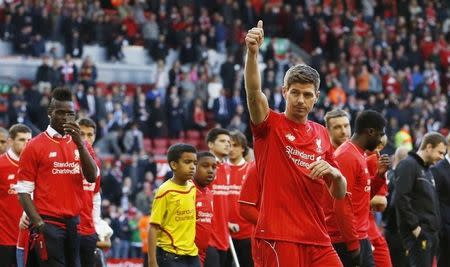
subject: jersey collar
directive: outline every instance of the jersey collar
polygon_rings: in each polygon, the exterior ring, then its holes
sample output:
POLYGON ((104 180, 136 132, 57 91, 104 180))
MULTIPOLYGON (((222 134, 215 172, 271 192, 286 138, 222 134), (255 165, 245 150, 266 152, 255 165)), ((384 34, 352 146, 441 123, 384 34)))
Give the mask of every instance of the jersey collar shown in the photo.
POLYGON ((7 155, 13 160, 18 162, 19 160, 19 156, 13 151, 12 150, 10 147, 7 151, 7 155))

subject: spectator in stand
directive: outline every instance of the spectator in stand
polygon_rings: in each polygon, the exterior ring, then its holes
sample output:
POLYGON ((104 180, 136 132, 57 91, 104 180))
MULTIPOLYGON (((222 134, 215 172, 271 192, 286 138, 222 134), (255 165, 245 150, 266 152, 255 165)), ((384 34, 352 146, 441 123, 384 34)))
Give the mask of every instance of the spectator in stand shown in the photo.
POLYGON ((236 78, 236 73, 235 66, 234 57, 232 54, 228 54, 226 62, 225 61, 221 66, 220 71, 220 75, 222 80, 223 88, 225 89, 226 93, 227 96, 231 96, 233 91, 234 91, 236 78))
POLYGON ((151 205, 154 197, 152 187, 150 183, 150 182, 145 181, 147 182, 144 182, 142 191, 141 191, 137 194, 135 202, 136 208, 144 214, 150 214, 151 210, 151 205))
POLYGON ((76 82, 78 78, 78 69, 70 54, 66 54, 65 57, 63 64, 59 67, 62 82, 66 85, 74 85, 76 82))
POLYGON ((191 64, 197 62, 198 58, 197 51, 197 46, 192 42, 192 38, 189 36, 187 36, 184 41, 182 46, 181 47, 179 57, 181 64, 191 64))
POLYGON ((124 55, 122 51, 122 47, 124 43, 124 36, 120 34, 117 34, 112 41, 108 44, 108 49, 107 47, 108 53, 108 58, 113 61, 122 61, 124 55))
POLYGON ((192 104, 193 110, 194 111, 189 113, 194 115, 193 116, 193 128, 198 130, 200 131, 206 128, 207 124, 206 120, 206 116, 204 108, 204 104, 201 98, 198 98, 194 99, 192 104))
POLYGON ((213 105, 213 110, 215 117, 215 121, 221 125, 222 127, 226 127, 228 125, 232 115, 233 115, 232 112, 231 101, 227 98, 225 89, 221 89, 220 92, 220 96, 214 100, 213 105))
POLYGON ((52 67, 50 66, 49 61, 50 60, 49 56, 45 55, 42 59, 42 63, 38 68, 36 74, 35 82, 38 84, 39 92, 43 92, 45 87, 51 88, 52 86, 52 80, 54 75, 54 71, 52 67))
POLYGON ((143 132, 138 128, 138 124, 135 122, 133 122, 130 129, 126 131, 123 139, 123 143, 125 148, 125 152, 129 154, 137 153, 141 153, 140 152, 144 146, 143 143, 143 132))
POLYGON ((79 76, 79 81, 87 88, 91 86, 94 86, 97 79, 97 68, 93 62, 90 56, 87 56, 83 61, 80 69, 79 76))

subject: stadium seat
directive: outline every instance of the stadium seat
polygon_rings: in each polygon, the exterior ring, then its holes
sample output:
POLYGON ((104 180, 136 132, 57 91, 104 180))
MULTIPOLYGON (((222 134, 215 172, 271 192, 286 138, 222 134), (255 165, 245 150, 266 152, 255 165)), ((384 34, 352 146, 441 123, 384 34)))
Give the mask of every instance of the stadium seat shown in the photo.
POLYGON ((154 141, 153 142, 154 148, 159 148, 157 149, 162 148, 167 149, 168 143, 168 139, 164 138, 156 138, 152 140, 154 141))
POLYGON ((188 130, 186 133, 186 138, 191 139, 199 139, 201 136, 199 131, 195 130, 188 130))
POLYGON ((169 145, 172 145, 178 143, 183 143, 186 141, 182 138, 177 138, 179 139, 169 139, 169 145))

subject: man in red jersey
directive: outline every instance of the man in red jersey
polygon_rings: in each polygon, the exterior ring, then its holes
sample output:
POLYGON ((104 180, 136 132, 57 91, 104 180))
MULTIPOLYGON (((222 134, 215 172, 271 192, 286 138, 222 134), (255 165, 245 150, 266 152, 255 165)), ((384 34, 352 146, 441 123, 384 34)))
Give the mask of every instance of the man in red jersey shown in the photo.
POLYGON ((207 250, 212 232, 213 204, 213 195, 211 191, 208 187, 211 182, 213 182, 216 172, 217 164, 215 156, 209 152, 201 152, 197 154, 197 170, 194 179, 194 183, 197 189, 196 198, 196 230, 195 243, 198 248, 200 261, 202 267, 204 264, 207 250))
POLYGON ((327 227, 334 246, 344 266, 374 266, 371 243, 368 238, 369 219, 371 192, 371 180, 374 184, 372 190, 376 192, 385 183, 384 174, 387 170, 388 166, 384 168, 379 167, 376 180, 372 180, 367 167, 365 150, 373 151, 381 141, 381 139, 384 135, 384 128, 386 123, 383 117, 380 113, 369 110, 359 114, 355 122, 355 132, 350 140, 347 141, 338 147, 335 152, 335 156, 343 174, 347 179, 347 196, 342 200, 334 200, 334 208, 330 213, 326 214, 327 227))
POLYGON ((308 116, 319 97, 320 77, 316 70, 306 65, 297 65, 290 68, 284 77, 283 94, 286 100, 286 113, 278 113, 269 109, 267 98, 261 91, 261 80, 258 65, 259 48, 263 41, 262 21, 259 21, 257 27, 251 29, 246 35, 247 55, 245 66, 245 86, 254 139, 255 156, 258 174, 262 186, 260 211, 255 235, 259 264, 265 266, 341 266, 339 259, 331 244, 326 228, 321 202, 324 184, 328 187, 334 197, 341 198, 345 196, 346 188, 346 180, 337 167, 333 155, 333 149, 327 131, 323 126, 308 120, 308 116))
POLYGON ((77 232, 77 227, 83 203, 83 178, 90 182, 95 182, 98 172, 98 168, 88 150, 93 148, 81 140, 79 127, 75 122, 75 112, 70 89, 57 88, 53 92, 52 98, 48 108, 50 123, 46 131, 40 134, 31 140, 22 153, 19 163, 17 190, 21 204, 32 223, 33 233, 40 242, 35 247, 35 253, 41 266, 79 266, 79 238, 77 232), (33 193, 33 200, 30 198, 33 193))
POLYGON ((334 110, 327 112, 324 117, 326 127, 330 136, 331 142, 335 150, 338 147, 350 138, 351 134, 350 118, 349 114, 345 111, 341 109, 334 109, 334 110))
POLYGON ((213 229, 206 255, 205 264, 206 267, 223 267, 226 265, 227 251, 229 247, 228 210, 227 202, 229 179, 230 179, 229 170, 229 165, 226 161, 230 151, 230 136, 227 130, 218 128, 214 128, 208 132, 206 139, 210 152, 216 157, 217 163, 217 170, 215 179, 209 186, 213 194, 213 212, 212 227, 213 229))
MULTIPOLYGON (((80 235, 80 262, 82 267, 93 267, 95 262, 95 253, 97 241, 97 236, 95 226, 95 220, 99 221, 100 206, 101 202, 100 189, 100 177, 99 175, 94 183, 89 183, 85 178, 83 181, 83 188, 84 192, 83 205, 80 215, 80 223, 78 227, 78 231, 80 235), (97 215, 94 219, 94 213, 95 209, 97 215)), ((88 118, 80 118, 77 122, 80 128, 80 133, 82 140, 88 143, 92 146, 95 141, 96 131, 96 126, 95 122, 88 118)), ((98 167, 101 166, 100 160, 96 159, 96 163, 98 167)))
MULTIPOLYGON (((261 187, 257 174, 256 166, 254 162, 252 162, 247 170, 246 179, 244 180, 238 202, 239 202, 239 215, 253 225, 256 226, 258 218, 259 212, 259 208, 261 191, 261 187)), ((252 248, 252 257, 255 258, 258 253, 256 252, 256 248, 254 244, 254 233, 252 233, 252 248)), ((258 267, 261 265, 257 264, 262 261, 260 260, 254 260, 254 266, 258 267)))
MULTIPOLYGON (((232 239, 240 266, 244 267, 253 266, 253 262, 251 252, 251 238, 254 230, 254 226, 246 220, 241 217, 239 213, 239 209, 238 200, 242 185, 246 178, 246 174, 250 166, 249 162, 245 161, 244 157, 247 153, 247 140, 244 134, 238 131, 234 131, 230 133, 231 139, 231 149, 229 157, 230 163, 230 182, 228 200, 229 221, 230 231, 232 239)), ((229 250, 227 263, 230 267, 233 259, 230 251, 229 250)))
POLYGON ((9 130, 9 135, 8 142, 10 147, 5 153, 0 156, 0 257, 2 266, 16 266, 16 245, 19 232, 18 223, 22 214, 23 210, 17 198, 17 193, 14 188, 17 181, 16 176, 18 168, 19 158, 25 146, 31 138, 31 129, 22 124, 14 124, 9 130))
MULTIPOLYGON (((391 267, 392 265, 388 246, 386 241, 379 229, 375 219, 374 212, 382 212, 386 209, 387 205, 387 182, 378 190, 370 201, 370 205, 372 212, 369 213, 369 223, 368 236, 371 243, 373 247, 373 254, 375 266, 391 267)), ((379 153, 383 150, 387 143, 387 136, 385 135, 376 149, 372 152, 368 152, 366 160, 369 173, 373 178, 377 177, 376 174, 379 168, 385 168, 386 165, 380 165, 380 158, 382 157, 379 153)))

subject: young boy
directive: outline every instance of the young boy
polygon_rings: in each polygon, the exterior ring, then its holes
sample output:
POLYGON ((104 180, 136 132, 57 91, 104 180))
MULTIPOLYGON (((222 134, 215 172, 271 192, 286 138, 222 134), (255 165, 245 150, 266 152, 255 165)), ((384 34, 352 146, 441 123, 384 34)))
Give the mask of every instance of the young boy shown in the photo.
POLYGON ((197 161, 196 150, 193 146, 185 144, 175 144, 169 148, 167 157, 170 167, 173 172, 173 177, 168 180, 161 185, 156 193, 152 208, 148 240, 149 246, 148 254, 150 267, 180 266, 184 265, 196 267, 200 266, 198 255, 198 250, 194 242, 195 236, 196 219, 195 202, 196 193, 195 186, 191 180, 195 176, 197 161))
POLYGON ((196 198, 196 210, 197 218, 195 242, 198 248, 200 261, 202 266, 204 265, 205 257, 212 231, 213 203, 213 195, 208 186, 214 179, 216 175, 217 162, 215 156, 209 152, 201 152, 197 154, 198 165, 196 174, 194 178, 194 182, 197 189, 196 198))

